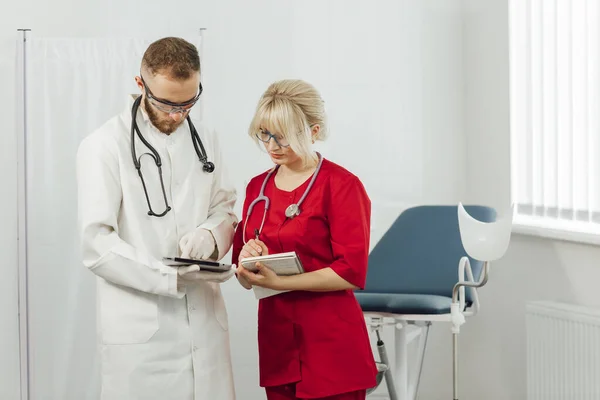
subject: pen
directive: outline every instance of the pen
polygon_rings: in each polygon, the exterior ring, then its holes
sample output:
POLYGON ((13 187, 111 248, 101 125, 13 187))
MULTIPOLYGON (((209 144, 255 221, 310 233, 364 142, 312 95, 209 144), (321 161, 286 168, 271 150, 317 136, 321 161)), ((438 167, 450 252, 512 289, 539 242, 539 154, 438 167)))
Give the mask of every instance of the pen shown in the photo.
MULTIPOLYGON (((255 240, 259 240, 259 229, 255 229, 254 231, 255 235, 255 240)), ((260 248, 257 250, 259 254, 262 254, 262 249, 260 248)))

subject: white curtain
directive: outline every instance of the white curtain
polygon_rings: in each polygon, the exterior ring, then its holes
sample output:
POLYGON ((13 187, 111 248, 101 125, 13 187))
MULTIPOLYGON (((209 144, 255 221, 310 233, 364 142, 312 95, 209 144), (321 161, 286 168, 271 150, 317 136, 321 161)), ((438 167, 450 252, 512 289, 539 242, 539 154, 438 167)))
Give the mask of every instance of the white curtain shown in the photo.
POLYGON ((517 203, 519 215, 555 220, 557 227, 564 226, 573 229, 600 232, 600 119, 597 111, 600 106, 600 7, 597 0, 566 1, 560 0, 511 0, 510 5, 510 36, 512 183, 513 200, 517 203))
POLYGON ((3 89, 3 93, 0 97, 0 118, 3 124, 2 146, 0 146, 0 181, 2 185, 2 197, 0 197, 0 207, 4 211, 0 219, 0 252, 2 259, 0 266, 0 330, 0 399, 18 399, 20 390, 19 349, 18 287, 17 228, 18 219, 17 214, 17 155, 14 150, 17 146, 15 133, 17 128, 14 117, 17 109, 14 93, 15 89, 15 73, 18 62, 9 56, 16 54, 18 61, 17 43, 12 36, 7 40, 0 37, 0 71, 0 85, 3 89))
MULTIPOLYGON (((54 39, 30 37, 27 43, 26 132, 27 201, 29 324, 29 342, 30 398, 44 400, 81 400, 98 398, 99 386, 99 373, 96 343, 95 302, 95 278, 81 263, 78 233, 76 228, 77 214, 75 170, 75 155, 81 139, 126 107, 127 94, 139 92, 133 79, 138 73, 142 55, 152 38, 54 39)), ((201 36, 188 39, 200 47, 201 36)), ((196 116, 201 117, 202 104, 198 104, 195 109, 196 116)))

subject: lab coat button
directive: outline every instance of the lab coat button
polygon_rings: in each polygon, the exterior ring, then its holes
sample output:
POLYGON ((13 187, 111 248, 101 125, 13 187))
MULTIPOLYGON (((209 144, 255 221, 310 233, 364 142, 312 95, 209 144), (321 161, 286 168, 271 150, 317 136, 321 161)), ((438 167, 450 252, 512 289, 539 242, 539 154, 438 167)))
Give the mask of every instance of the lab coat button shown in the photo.
POLYGON ((193 306, 189 306, 189 311, 195 311, 195 307, 193 306))

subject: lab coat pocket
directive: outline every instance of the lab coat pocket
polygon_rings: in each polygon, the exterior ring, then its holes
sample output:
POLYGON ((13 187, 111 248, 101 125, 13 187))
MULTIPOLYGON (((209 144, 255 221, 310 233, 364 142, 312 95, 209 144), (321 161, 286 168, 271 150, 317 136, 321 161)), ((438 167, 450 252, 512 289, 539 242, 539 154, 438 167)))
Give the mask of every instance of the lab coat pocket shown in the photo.
POLYGON ((222 294, 219 284, 212 283, 213 303, 213 307, 216 319, 221 326, 223 330, 228 331, 228 316, 225 303, 222 294))
POLYGON ((104 281, 99 292, 100 332, 102 343, 107 345, 116 344, 140 344, 148 342, 159 329, 158 308, 156 295, 117 285, 104 281))

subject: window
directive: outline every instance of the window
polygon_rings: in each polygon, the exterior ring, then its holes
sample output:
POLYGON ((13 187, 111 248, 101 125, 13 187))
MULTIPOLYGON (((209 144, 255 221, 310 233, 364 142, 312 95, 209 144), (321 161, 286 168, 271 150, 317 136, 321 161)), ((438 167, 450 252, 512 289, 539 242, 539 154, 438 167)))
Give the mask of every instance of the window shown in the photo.
POLYGON ((510 0, 510 85, 512 196, 515 207, 515 225, 525 231, 564 238, 576 236, 584 241, 600 243, 600 202, 600 10, 598 0, 510 0))

